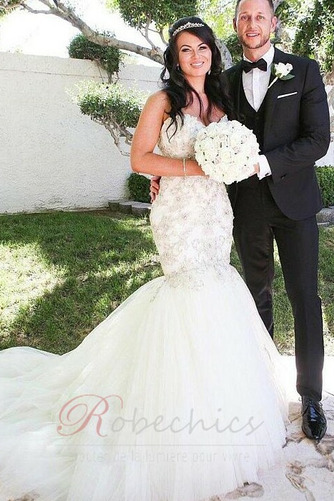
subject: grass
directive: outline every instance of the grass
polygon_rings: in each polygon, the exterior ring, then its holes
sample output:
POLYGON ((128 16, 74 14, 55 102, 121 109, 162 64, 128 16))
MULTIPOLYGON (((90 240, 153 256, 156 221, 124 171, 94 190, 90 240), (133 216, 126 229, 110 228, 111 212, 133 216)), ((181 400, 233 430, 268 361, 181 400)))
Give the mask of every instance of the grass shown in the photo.
MULTIPOLYGON (((324 227, 320 229, 319 256, 319 294, 322 300, 324 327, 325 352, 329 355, 334 355, 334 227, 324 227)), ((294 354, 294 331, 292 310, 285 289, 283 275, 279 260, 277 249, 275 247, 275 275, 273 288, 274 292, 274 311, 275 331, 274 336, 276 346, 282 354, 294 354)), ((232 251, 231 262, 238 270, 242 274, 241 268, 236 253, 232 251)))
POLYGON ((93 213, 59 213, 32 215, 4 216, 0 218, 0 348, 16 345, 28 345, 61 354, 76 347, 85 336, 124 299, 145 282, 161 274, 160 268, 154 260, 156 252, 146 220, 127 217, 112 218, 105 214, 93 213))
MULTIPOLYGON (((90 213, 60 213, 29 215, 0 216, 0 349, 18 345, 27 345, 57 353, 63 353, 76 347, 89 332, 140 285, 162 274, 147 219, 120 215, 115 216, 106 211, 90 213)), ((323 300, 327 348, 333 351, 334 327, 334 228, 322 228, 321 233, 320 262, 320 292, 323 300)), ((274 286, 275 294, 275 333, 277 346, 283 354, 293 350, 293 321, 290 306, 286 296, 281 270, 278 261, 274 286)), ((232 263, 240 270, 236 254, 232 250, 232 263)))

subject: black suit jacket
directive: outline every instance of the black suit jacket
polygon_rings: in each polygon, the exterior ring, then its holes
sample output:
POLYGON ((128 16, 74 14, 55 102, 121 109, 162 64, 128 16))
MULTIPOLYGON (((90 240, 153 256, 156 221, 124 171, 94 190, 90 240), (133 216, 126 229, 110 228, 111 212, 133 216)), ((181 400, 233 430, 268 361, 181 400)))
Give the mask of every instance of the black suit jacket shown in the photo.
MULTIPOLYGON (((330 136, 329 114, 327 96, 317 64, 314 60, 291 55, 275 49, 274 63, 291 63, 293 67, 291 74, 295 78, 288 80, 277 80, 267 92, 266 101, 263 154, 265 154, 270 166, 272 175, 266 179, 275 201, 283 213, 291 219, 300 220, 316 214, 322 207, 321 199, 314 168, 315 161, 324 156, 329 148, 330 136)), ((242 81, 242 71, 240 63, 222 73, 223 85, 226 85, 233 102, 237 114, 242 122, 242 110, 240 104, 240 100, 242 81)), ((232 206, 238 198, 238 187, 236 183, 230 187, 229 192, 232 206)))

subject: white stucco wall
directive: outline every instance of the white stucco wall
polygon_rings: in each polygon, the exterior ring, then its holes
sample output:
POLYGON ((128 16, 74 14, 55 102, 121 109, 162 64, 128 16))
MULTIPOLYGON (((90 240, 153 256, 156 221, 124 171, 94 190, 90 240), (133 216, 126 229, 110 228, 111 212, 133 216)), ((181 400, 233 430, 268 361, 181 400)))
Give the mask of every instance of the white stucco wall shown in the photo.
MULTIPOLYGON (((101 81, 100 73, 95 64, 88 61, 61 58, 23 55, 19 54, 0 53, 0 213, 33 212, 58 209, 98 208, 106 206, 109 199, 123 198, 126 193, 126 180, 130 173, 129 158, 121 155, 114 145, 111 137, 104 127, 93 122, 88 117, 81 114, 77 105, 73 103, 68 91, 74 88, 76 83, 85 79, 101 81)), ((156 90, 159 68, 146 66, 144 71, 140 66, 125 67, 121 74, 121 78, 127 86, 131 82, 144 90, 156 90)))
POLYGON ((331 119, 331 142, 326 156, 321 159, 317 162, 317 165, 321 166, 325 165, 329 165, 334 166, 334 86, 326 86, 326 91, 328 96, 329 108, 331 119))
MULTIPOLYGON (((108 200, 123 198, 126 194, 126 180, 131 172, 129 158, 121 155, 106 129, 81 114, 77 105, 73 103, 68 91, 75 88, 76 83, 85 80, 102 81, 100 72, 94 63, 80 60, 40 56, 33 56, 0 52, 0 213, 37 212, 48 210, 91 209, 107 206, 108 200)), ((125 85, 153 92, 157 89, 160 70, 159 66, 126 65, 120 72, 120 81, 125 85)), ((329 153, 319 161, 319 165, 334 164, 334 145, 332 141, 329 153)), ((333 120, 334 87, 328 89, 333 120)))

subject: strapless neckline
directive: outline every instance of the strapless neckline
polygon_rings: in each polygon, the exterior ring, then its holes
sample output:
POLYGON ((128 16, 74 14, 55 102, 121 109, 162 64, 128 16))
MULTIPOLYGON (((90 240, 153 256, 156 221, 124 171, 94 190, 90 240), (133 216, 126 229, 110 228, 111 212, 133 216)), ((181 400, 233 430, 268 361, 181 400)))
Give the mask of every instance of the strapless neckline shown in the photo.
MULTIPOLYGON (((206 127, 199 119, 198 117, 185 112, 184 116, 183 123, 181 117, 177 116, 174 124, 171 117, 168 117, 164 122, 161 128, 158 146, 164 156, 175 158, 194 158, 194 146, 197 135, 199 131, 206 127)), ((225 114, 219 121, 227 120, 227 116, 225 114)))
MULTIPOLYGON (((197 116, 189 114, 190 113, 185 113, 183 114, 185 119, 187 118, 193 119, 204 127, 208 126, 202 122, 197 116)), ((222 116, 216 123, 218 123, 224 119, 227 120, 227 116, 226 114, 222 116)), ((163 127, 166 123, 167 122, 173 120, 171 119, 173 118, 169 117, 163 122, 163 127)), ((177 116, 177 120, 181 120, 178 114, 177 116)))

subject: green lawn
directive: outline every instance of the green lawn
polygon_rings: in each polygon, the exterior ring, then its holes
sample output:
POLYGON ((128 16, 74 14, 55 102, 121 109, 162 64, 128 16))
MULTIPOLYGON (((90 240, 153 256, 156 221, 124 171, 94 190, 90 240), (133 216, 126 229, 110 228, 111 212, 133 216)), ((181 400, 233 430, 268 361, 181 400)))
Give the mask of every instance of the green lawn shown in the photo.
MULTIPOLYGON (((16 345, 28 345, 57 353, 63 353, 76 347, 85 336, 121 302, 142 284, 158 276, 161 272, 147 219, 113 214, 107 211, 90 213, 57 213, 30 215, 0 216, 0 349, 16 345)), ((324 310, 327 354, 334 349, 334 228, 321 229, 320 281, 324 310)), ((282 353, 292 352, 293 344, 293 324, 291 312, 284 288, 281 270, 277 261, 275 292, 276 343, 282 353)), ((232 262, 239 270, 237 257, 233 251, 232 262)))

